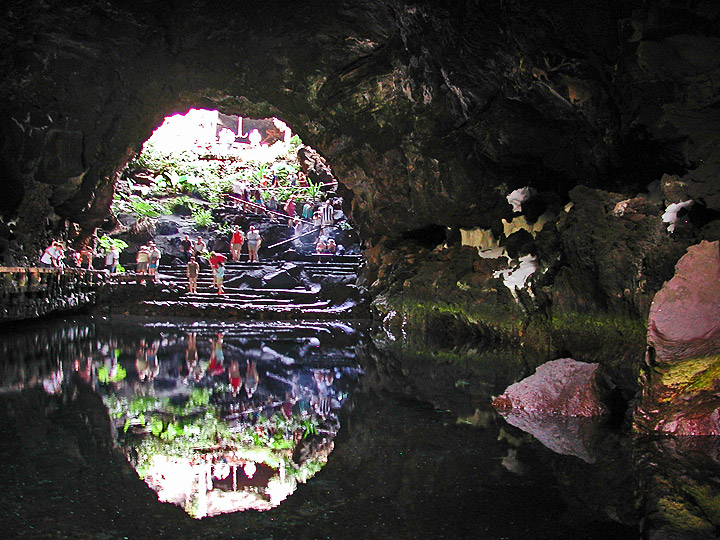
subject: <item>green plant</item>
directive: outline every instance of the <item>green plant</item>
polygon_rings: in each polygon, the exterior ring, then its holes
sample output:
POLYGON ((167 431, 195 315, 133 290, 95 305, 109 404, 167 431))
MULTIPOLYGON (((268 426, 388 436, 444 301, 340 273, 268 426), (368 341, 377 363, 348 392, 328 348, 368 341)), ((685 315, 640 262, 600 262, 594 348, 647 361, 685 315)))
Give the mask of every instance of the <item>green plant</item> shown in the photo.
POLYGON ((320 197, 322 192, 320 183, 314 183, 308 179, 308 185, 305 189, 307 196, 312 199, 315 200, 320 197))
POLYGON ((130 203, 133 211, 137 216, 152 218, 162 215, 168 214, 167 209, 160 203, 156 201, 152 201, 143 200, 136 196, 130 198, 130 203))
POLYGON ((100 237, 98 242, 100 247, 104 253, 108 253, 112 248, 113 246, 118 249, 119 252, 121 252, 129 246, 124 240, 112 238, 106 235, 100 237))
POLYGON ((212 214, 209 210, 201 209, 193 212, 193 218, 198 227, 204 228, 208 228, 214 221, 212 214))

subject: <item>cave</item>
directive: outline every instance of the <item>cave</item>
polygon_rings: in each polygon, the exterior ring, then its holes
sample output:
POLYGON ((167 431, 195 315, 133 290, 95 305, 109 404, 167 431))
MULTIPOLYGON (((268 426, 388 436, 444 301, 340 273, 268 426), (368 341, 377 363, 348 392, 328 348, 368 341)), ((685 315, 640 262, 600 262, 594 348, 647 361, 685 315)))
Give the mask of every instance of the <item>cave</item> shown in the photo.
MULTIPOLYGON (((389 393, 456 413, 479 429, 467 437, 492 447, 507 444, 509 469, 524 458, 521 427, 545 425, 519 417, 492 442, 481 429, 492 422, 479 405, 550 361, 567 358, 597 366, 597 388, 625 429, 686 435, 699 430, 715 436, 717 326, 702 326, 716 315, 712 308, 668 321, 658 312, 657 295, 674 279, 689 274, 684 283, 706 283, 709 291, 692 297, 713 304, 714 255, 720 236, 718 73, 720 69, 719 5, 708 1, 575 2, 504 0, 441 2, 380 0, 286 3, 86 1, 55 2, 9 0, 1 7, 0 180, 6 191, 0 207, 0 256, 5 266, 35 265, 44 246, 57 237, 80 245, 108 222, 117 179, 165 117, 195 109, 217 110, 222 118, 281 118, 333 168, 347 216, 360 233, 365 263, 357 286, 367 294, 376 337, 366 381, 383 397, 389 393), (687 395, 663 418, 652 416, 681 370, 669 364, 692 360, 689 371, 704 375, 687 383, 687 395), (673 347, 660 323, 706 330, 699 347, 673 347), (494 361, 505 378, 484 370, 494 361)), ((667 493, 683 445, 662 440, 644 449, 666 468, 644 471, 654 494, 644 501, 650 518, 639 520, 626 499, 607 506, 612 529, 642 521, 646 529, 686 537, 714 537, 713 501, 667 493)), ((553 467, 577 478, 566 514, 552 518, 565 521, 574 509, 587 537, 600 533, 601 504, 582 495, 583 468, 558 457, 543 473, 551 476, 553 467)), ((345 488, 360 475, 350 466, 354 450, 346 444, 331 476, 345 488)), ((380 475, 383 450, 355 431, 345 436, 369 456, 380 475)), ((379 427, 393 436, 402 426, 380 426, 370 413, 355 417, 360 429, 379 427)), ((687 466, 694 472, 717 467, 707 440, 701 460, 687 466)), ((224 522, 185 525, 205 538, 219 533, 224 522)), ((447 479, 433 477, 433 483, 464 490, 456 470, 447 479)), ((283 522, 297 534, 310 533, 312 526, 295 524, 283 509, 283 522)), ((596 458, 583 450, 575 453, 586 464, 596 458)), ((716 489, 713 481, 697 488, 705 494, 716 489)), ((384 496, 380 485, 365 500, 384 496)), ((532 537, 514 527, 509 536, 532 537)), ((623 448, 623 435, 613 432, 612 438, 623 448)), ((413 415, 411 404, 393 404, 413 415)), ((517 485, 503 485, 510 498, 517 485)), ((553 537, 548 527, 535 537, 553 537)), ((305 493, 320 495, 322 485, 305 493)), ((370 405, 369 393, 357 399, 370 405)))

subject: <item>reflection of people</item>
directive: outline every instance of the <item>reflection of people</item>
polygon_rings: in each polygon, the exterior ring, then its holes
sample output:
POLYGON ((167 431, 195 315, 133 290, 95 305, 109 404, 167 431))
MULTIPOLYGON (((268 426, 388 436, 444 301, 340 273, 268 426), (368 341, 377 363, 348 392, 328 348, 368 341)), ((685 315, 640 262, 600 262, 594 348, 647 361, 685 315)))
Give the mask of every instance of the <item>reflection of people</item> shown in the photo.
POLYGON ((210 361, 208 367, 208 374, 212 376, 215 375, 220 375, 225 372, 223 345, 223 333, 217 333, 216 338, 211 340, 212 346, 210 361))
POLYGON ((231 360, 228 371, 229 381, 232 391, 233 395, 237 395, 242 385, 242 378, 240 372, 239 363, 235 360, 231 360))
POLYGON ((245 379, 244 383, 244 387, 248 398, 251 398, 257 389, 259 382, 259 377, 254 361, 249 361, 248 359, 247 363, 245 379))
POLYGON ((188 375, 193 372, 194 369, 198 362, 198 356, 196 338, 196 334, 192 332, 188 334, 187 341, 187 345, 185 358, 186 368, 188 375))
POLYGON ((144 339, 142 339, 138 347, 136 354, 136 368, 139 380, 151 380, 155 378, 159 372, 159 366, 157 360, 157 350, 159 346, 158 342, 154 341, 147 345, 144 339))

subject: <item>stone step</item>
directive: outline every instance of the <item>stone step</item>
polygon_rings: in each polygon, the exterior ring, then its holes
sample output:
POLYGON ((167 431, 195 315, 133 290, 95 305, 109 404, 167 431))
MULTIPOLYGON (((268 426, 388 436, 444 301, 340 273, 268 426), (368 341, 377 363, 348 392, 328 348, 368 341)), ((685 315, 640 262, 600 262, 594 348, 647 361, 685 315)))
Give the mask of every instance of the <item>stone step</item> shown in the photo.
MULTIPOLYGON (((264 289, 250 289, 224 288, 225 292, 225 297, 229 299, 246 300, 256 300, 259 298, 268 298, 290 300, 306 300, 317 298, 318 292, 303 290, 264 289)), ((181 298, 195 298, 200 299, 212 296, 220 296, 214 291, 208 292, 200 291, 197 293, 187 293, 181 298)))

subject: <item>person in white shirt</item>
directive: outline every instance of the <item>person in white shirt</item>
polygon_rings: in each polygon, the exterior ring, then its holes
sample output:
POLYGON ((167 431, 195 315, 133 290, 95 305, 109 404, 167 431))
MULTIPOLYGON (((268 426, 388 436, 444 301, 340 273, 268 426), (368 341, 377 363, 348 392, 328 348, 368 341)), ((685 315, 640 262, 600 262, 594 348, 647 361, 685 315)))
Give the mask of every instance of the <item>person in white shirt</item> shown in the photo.
POLYGON ((40 265, 45 268, 56 267, 62 267, 62 251, 60 247, 60 243, 57 241, 53 241, 51 245, 47 248, 45 250, 40 260, 40 265))

